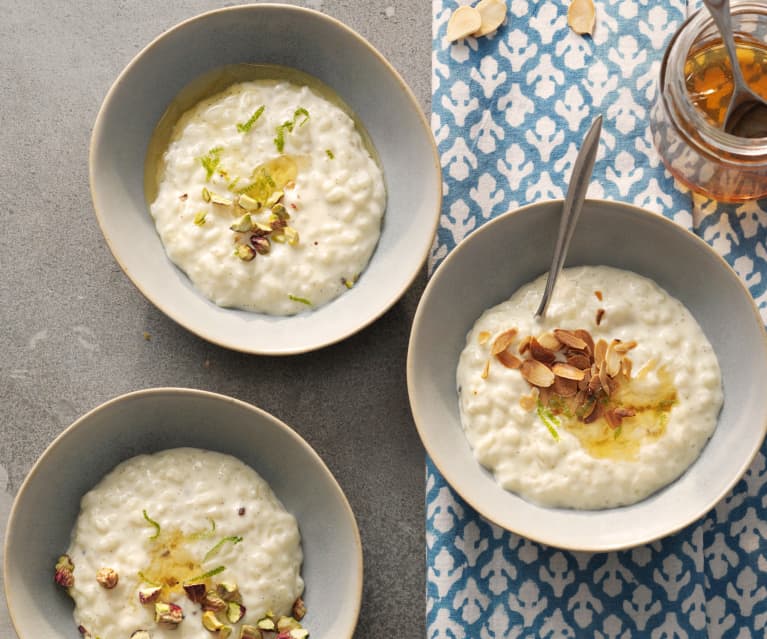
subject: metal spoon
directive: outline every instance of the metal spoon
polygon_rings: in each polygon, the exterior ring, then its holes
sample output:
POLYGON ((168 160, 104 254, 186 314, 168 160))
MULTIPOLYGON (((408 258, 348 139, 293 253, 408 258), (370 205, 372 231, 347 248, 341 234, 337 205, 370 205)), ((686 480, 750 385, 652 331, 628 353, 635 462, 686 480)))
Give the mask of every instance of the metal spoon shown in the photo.
POLYGON ((722 127, 725 132, 741 137, 762 137, 767 136, 767 101, 750 89, 744 78, 738 61, 736 47, 733 34, 729 0, 703 0, 720 33, 731 63, 733 91, 728 108, 726 112, 722 127))
POLYGON ((556 280, 563 267, 569 245, 573 235, 576 224, 584 202, 596 157, 602 125, 602 115, 595 119, 586 135, 576 158, 563 207, 554 253, 543 296, 535 314, 535 318, 543 318, 549 303, 556 280))

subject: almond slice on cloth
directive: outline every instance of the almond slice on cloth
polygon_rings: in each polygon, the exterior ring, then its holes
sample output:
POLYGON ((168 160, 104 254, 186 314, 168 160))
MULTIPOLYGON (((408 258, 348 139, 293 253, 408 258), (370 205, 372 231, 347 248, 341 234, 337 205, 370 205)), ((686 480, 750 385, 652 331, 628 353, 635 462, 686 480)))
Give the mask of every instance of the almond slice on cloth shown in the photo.
POLYGON ((588 34, 593 35, 595 23, 595 7, 592 0, 572 0, 568 10, 568 24, 573 31, 580 35, 588 34))
POLYGON ((506 16, 507 8, 505 0, 481 0, 475 7, 481 17, 481 25, 473 35, 478 37, 486 35, 498 29, 504 21, 506 16))
POLYGON ((447 30, 447 38, 450 43, 476 33, 481 27, 482 21, 482 17, 478 9, 468 6, 461 6, 455 10, 448 21, 447 30))

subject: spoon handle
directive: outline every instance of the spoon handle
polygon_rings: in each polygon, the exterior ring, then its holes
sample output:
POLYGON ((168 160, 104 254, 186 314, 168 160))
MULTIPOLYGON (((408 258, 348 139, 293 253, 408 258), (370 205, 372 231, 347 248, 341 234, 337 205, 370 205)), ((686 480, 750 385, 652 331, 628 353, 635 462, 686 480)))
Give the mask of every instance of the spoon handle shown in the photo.
POLYGON ((737 49, 734 40, 729 0, 703 0, 722 37, 722 41, 725 46, 731 62, 731 69, 735 86, 746 84, 743 78, 737 54, 737 49))
POLYGON ((584 139, 575 161, 563 207, 554 253, 543 296, 535 314, 536 318, 543 318, 550 301, 556 280, 564 264, 568 248, 580 213, 585 199, 597 153, 602 124, 602 118, 600 114, 593 122, 584 139))

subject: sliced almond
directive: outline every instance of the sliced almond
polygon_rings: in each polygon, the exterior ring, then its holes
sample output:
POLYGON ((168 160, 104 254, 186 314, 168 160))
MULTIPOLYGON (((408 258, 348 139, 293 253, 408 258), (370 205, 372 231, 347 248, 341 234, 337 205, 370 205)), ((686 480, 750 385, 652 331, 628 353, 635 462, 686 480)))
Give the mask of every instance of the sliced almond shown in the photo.
POLYGON ((552 364, 556 358, 556 354, 552 351, 542 346, 538 340, 533 337, 530 342, 530 353, 533 358, 534 359, 545 364, 552 364))
POLYGON ((589 387, 590 376, 584 376, 584 378, 578 382, 578 387, 580 391, 586 391, 589 387))
POLYGON ((586 404, 586 411, 584 414, 583 419, 584 423, 591 423, 597 420, 601 414, 601 409, 598 401, 593 400, 590 405, 586 404))
POLYGON ((506 350, 511 344, 518 331, 515 327, 500 334, 494 341, 491 350, 491 355, 496 355, 501 352, 506 350))
POLYGON ((578 350, 585 350, 587 347, 587 343, 573 332, 562 329, 555 329, 554 334, 560 342, 571 348, 578 350))
POLYGON ((550 388, 555 393, 563 397, 571 397, 575 396, 578 390, 577 381, 557 376, 554 382, 550 388))
POLYGON ((623 418, 632 417, 636 415, 636 411, 634 409, 623 407, 618 407, 613 410, 617 416, 623 419, 623 418))
POLYGON ((481 25, 474 34, 477 37, 486 35, 496 30, 504 21, 506 16, 507 8, 505 0, 481 0, 475 7, 481 17, 481 25))
POLYGON ((596 312, 595 322, 597 326, 601 325, 601 323, 604 317, 605 313, 605 309, 603 308, 598 308, 596 312))
POLYGON ((634 340, 627 342, 623 342, 615 339, 615 351, 619 353, 623 354, 633 349, 637 346, 637 342, 634 340))
POLYGON ((631 379, 632 365, 632 360, 624 357, 622 360, 622 373, 627 379, 631 379))
POLYGON ((533 389, 539 391, 538 398, 538 402, 539 400, 543 406, 548 406, 551 396, 553 392, 550 387, 545 387, 538 389, 533 389))
POLYGON ((590 379, 588 386, 588 390, 591 394, 595 394, 602 388, 600 378, 598 373, 593 375, 590 379))
POLYGON ((604 415, 605 419, 609 426, 613 430, 617 428, 621 425, 622 419, 616 412, 614 408, 609 410, 605 411, 604 415))
POLYGON ((523 338, 520 343, 518 347, 518 351, 520 355, 524 355, 526 351, 528 351, 532 340, 532 336, 528 336, 523 338))
POLYGON ((556 351, 560 349, 562 344, 552 333, 546 332, 548 333, 544 333, 537 338, 538 343, 545 348, 551 351, 556 351))
POLYGON ((489 372, 490 364, 490 360, 487 360, 481 374, 481 378, 483 379, 487 379, 489 372))
POLYGON ((499 361, 502 364, 506 367, 512 369, 518 369, 522 364, 522 360, 517 357, 507 350, 501 352, 496 354, 495 356, 499 361))
POLYGON ((491 335, 492 334, 488 331, 481 331, 478 336, 478 341, 480 345, 484 345, 489 339, 491 335))
POLYGON ((607 367, 605 362, 603 362, 599 370, 599 379, 602 389, 609 397, 610 393, 610 388, 609 377, 607 371, 607 367))
POLYGON ((595 345, 594 356, 594 361, 597 367, 602 367, 601 366, 604 361, 607 349, 607 343, 604 339, 600 339, 595 345))
POLYGON ((594 351, 594 342, 592 337, 590 333, 584 329, 578 329, 574 331, 575 335, 585 342, 587 346, 586 350, 589 355, 593 355, 594 351))
POLYGON ((585 378, 586 371, 566 363, 557 362, 552 365, 552 372, 558 377, 570 380, 579 381, 585 378))
POLYGON ((537 397, 530 395, 525 395, 520 398, 519 404, 524 410, 529 412, 535 409, 537 405, 537 397))
POLYGON ((621 356, 615 349, 615 341, 613 340, 608 347, 605 356, 605 361, 607 373, 610 377, 614 377, 621 371, 621 356))
POLYGON ((478 9, 470 6, 461 6, 456 9, 451 16, 448 22, 447 29, 447 41, 452 42, 470 36, 481 29, 482 21, 482 16, 478 9))
POLYGON ((593 35, 595 23, 595 7, 592 0, 572 0, 568 10, 568 24, 574 32, 581 35, 586 34, 593 35))
POLYGON ((536 360, 525 360, 520 367, 521 374, 529 383, 540 388, 548 388, 555 382, 555 374, 544 364, 536 360))
POLYGON ((570 355, 567 359, 567 364, 576 368, 584 370, 584 371, 590 368, 591 364, 590 358, 585 355, 581 354, 570 355))

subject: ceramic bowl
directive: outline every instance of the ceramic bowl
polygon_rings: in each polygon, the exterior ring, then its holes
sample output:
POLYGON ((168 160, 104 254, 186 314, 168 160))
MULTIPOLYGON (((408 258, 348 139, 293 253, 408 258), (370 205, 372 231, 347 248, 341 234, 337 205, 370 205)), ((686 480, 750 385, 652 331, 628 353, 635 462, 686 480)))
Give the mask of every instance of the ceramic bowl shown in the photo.
POLYGON ((762 443, 767 427, 767 397, 762 388, 767 375, 767 345, 763 325, 750 294, 727 264, 699 238, 661 216, 628 205, 604 201, 586 201, 568 255, 567 266, 602 264, 633 271, 652 279, 686 306, 701 326, 718 356, 723 378, 724 402, 715 432, 697 460, 678 480, 641 502, 626 507, 589 511, 540 507, 502 489, 474 457, 462 430, 456 391, 456 366, 468 332, 483 311, 505 300, 523 284, 549 270, 562 202, 547 202, 528 206, 494 219, 466 238, 441 264, 427 286, 416 313, 409 344, 407 374, 410 403, 418 431, 431 458, 449 484, 484 517, 502 527, 545 544, 574 550, 601 551, 630 547, 668 535, 701 517, 720 500, 744 473, 762 443))
POLYGON ((389 63, 359 35, 335 19, 315 11, 287 5, 257 4, 216 10, 185 21, 159 36, 133 59, 110 88, 95 122, 90 149, 90 182, 97 219, 115 259, 140 291, 166 315, 202 338, 225 347, 251 353, 279 355, 309 351, 341 340, 373 322, 397 301, 417 275, 424 262, 436 230, 441 198, 441 175, 434 141, 426 120, 409 88, 389 63), (354 287, 323 307, 291 317, 278 317, 218 307, 197 292, 184 273, 168 260, 148 209, 144 189, 144 161, 151 134, 171 101, 188 83, 217 68, 238 63, 272 64, 294 68, 313 76, 333 89, 361 120, 378 152, 387 187, 387 204, 380 240, 371 260, 354 287))
POLYGON ((135 455, 188 445, 234 455, 257 471, 270 485, 287 510, 296 517, 301 531, 304 555, 305 598, 308 611, 303 623, 315 639, 351 638, 360 610, 362 590, 362 550, 355 519, 343 492, 319 456, 292 429, 269 414, 253 406, 231 398, 197 390, 168 388, 139 391, 113 399, 83 416, 56 438, 34 465, 20 489, 11 510, 4 549, 4 577, 8 609, 19 638, 79 639, 74 621, 72 600, 52 582, 52 568, 58 556, 67 549, 82 496, 118 463, 135 455))

